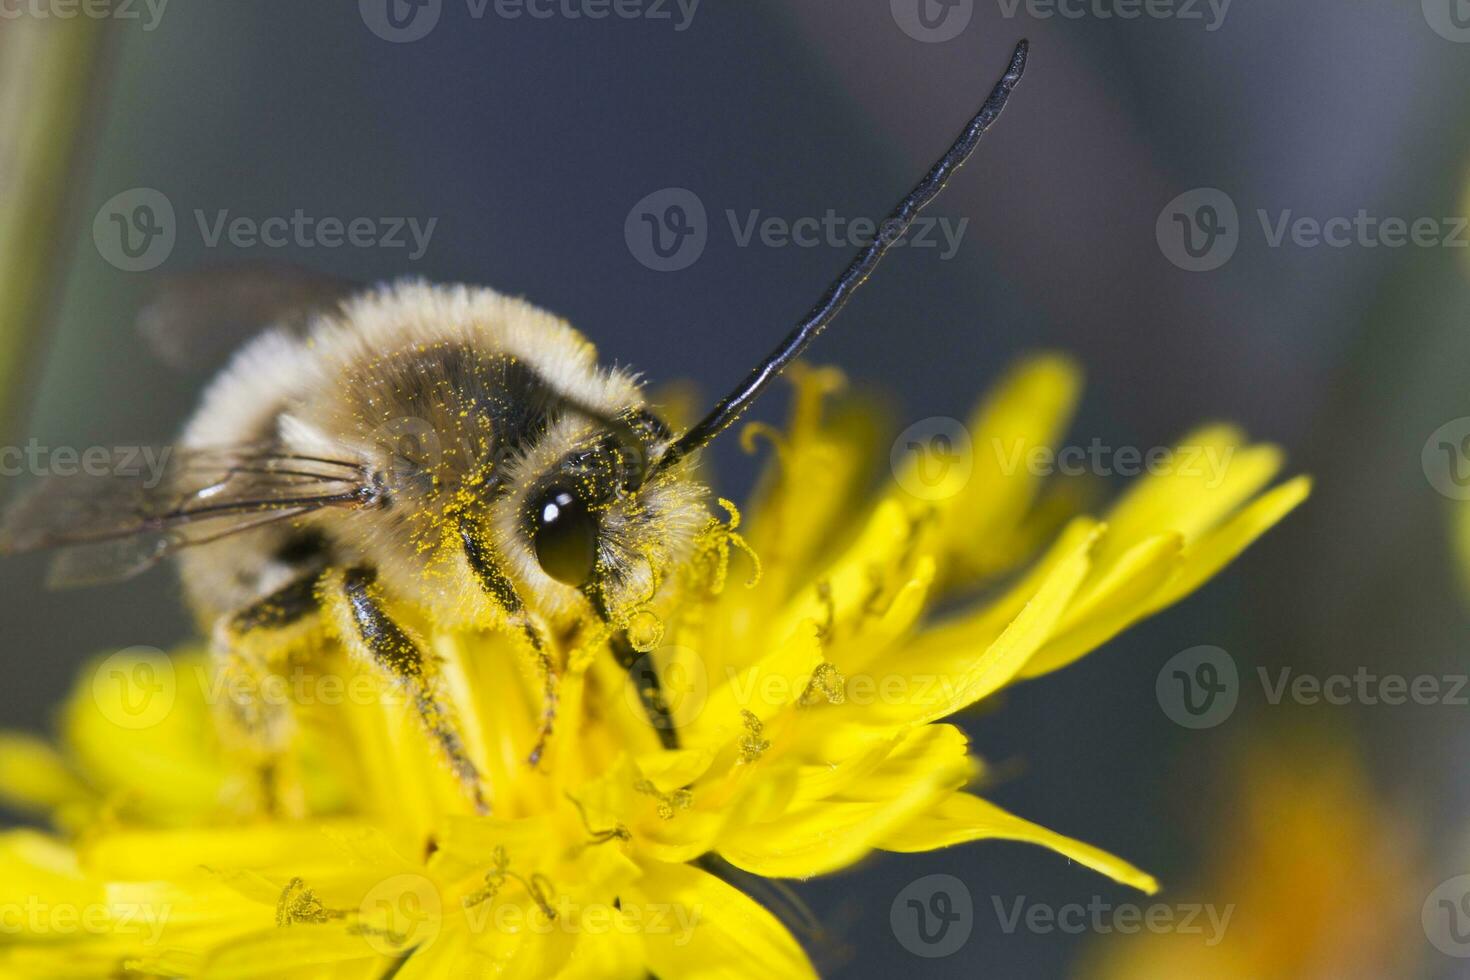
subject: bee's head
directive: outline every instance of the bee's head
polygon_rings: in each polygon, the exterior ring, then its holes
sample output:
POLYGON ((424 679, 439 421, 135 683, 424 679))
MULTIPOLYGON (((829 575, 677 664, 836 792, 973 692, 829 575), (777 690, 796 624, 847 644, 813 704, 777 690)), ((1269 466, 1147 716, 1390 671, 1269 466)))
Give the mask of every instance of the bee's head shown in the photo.
POLYGON ((513 536, 516 545, 501 552, 515 556, 517 576, 531 585, 526 594, 551 597, 551 615, 571 604, 574 594, 585 596, 599 616, 614 624, 623 624, 634 609, 648 601, 693 548, 696 537, 709 521, 704 488, 692 481, 684 468, 662 468, 654 465, 673 439, 666 424, 642 407, 627 410, 608 423, 565 418, 552 425, 521 458, 508 485, 516 488, 495 505, 494 532, 503 544, 513 536))
POLYGON ((696 537, 710 519, 703 507, 704 492, 687 475, 687 460, 735 423, 782 371, 805 351, 870 276, 886 254, 968 158, 1003 109, 1026 67, 1028 43, 1018 43, 1007 70, 979 111, 946 152, 883 222, 884 233, 863 247, 813 307, 778 346, 698 422, 674 439, 665 425, 641 407, 628 409, 611 422, 560 418, 519 461, 506 484, 517 489, 497 503, 494 535, 503 552, 515 555, 520 577, 532 586, 528 594, 552 596, 553 612, 580 592, 606 621, 621 626, 640 604, 652 598, 677 564, 692 552, 696 537))

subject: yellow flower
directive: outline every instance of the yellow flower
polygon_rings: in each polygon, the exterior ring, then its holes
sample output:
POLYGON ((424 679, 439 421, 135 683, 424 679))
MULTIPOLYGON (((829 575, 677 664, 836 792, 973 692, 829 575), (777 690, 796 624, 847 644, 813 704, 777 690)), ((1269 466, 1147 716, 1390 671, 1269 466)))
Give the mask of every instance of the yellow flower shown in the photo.
POLYGON ((1164 980, 1184 976, 1209 980, 1293 980, 1304 977, 1402 977, 1422 974, 1424 938, 1419 915, 1427 886, 1416 848, 1419 830, 1378 796, 1343 734, 1288 729, 1255 736, 1237 755, 1227 803, 1212 809, 1221 828, 1210 832, 1210 859, 1196 888, 1180 893, 1174 907, 1210 905, 1215 913, 1196 917, 1201 925, 1190 930, 1110 935, 1095 942, 1078 975, 1106 980, 1164 980))
POLYGON ((878 426, 858 401, 832 398, 840 383, 833 371, 796 371, 793 417, 785 430, 748 426, 747 446, 770 443, 773 460, 744 521, 712 522, 682 607, 634 629, 655 652, 629 674, 601 647, 571 651, 555 732, 538 767, 526 765, 541 714, 541 681, 519 645, 496 634, 437 634, 432 641, 471 753, 491 788, 493 817, 476 816, 405 706, 334 655, 286 685, 303 721, 292 759, 305 793, 305 820, 241 814, 242 781, 213 743, 209 704, 221 696, 200 655, 117 654, 95 667, 66 708, 64 751, 18 735, 0 743, 0 787, 15 801, 51 812, 58 834, 17 831, 1 839, 0 910, 20 910, 0 941, 0 964, 29 976, 93 975, 418 977, 443 975, 697 977, 812 975, 812 964, 785 924, 735 885, 846 869, 874 850, 911 852, 994 838, 1035 843, 1149 893, 1154 879, 1106 852, 1003 811, 972 792, 986 771, 949 717, 1013 683, 1060 668, 1197 588, 1307 496, 1303 478, 1266 490, 1282 460, 1227 426, 1195 432, 1169 471, 1149 474, 1101 520, 1064 516, 1070 488, 1043 480, 1032 455, 1060 439, 1078 395, 1078 371, 1051 355, 1020 365, 953 440, 897 444, 895 479, 872 500, 866 493, 878 426), (679 745, 666 750, 639 700, 650 675, 658 678, 679 745), (1188 467, 1197 450, 1229 465, 1188 467))

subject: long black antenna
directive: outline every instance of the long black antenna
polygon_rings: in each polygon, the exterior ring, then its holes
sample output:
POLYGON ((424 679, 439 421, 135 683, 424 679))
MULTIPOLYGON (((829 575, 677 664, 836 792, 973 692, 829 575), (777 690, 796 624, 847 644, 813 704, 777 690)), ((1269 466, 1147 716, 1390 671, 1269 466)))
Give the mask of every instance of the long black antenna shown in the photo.
POLYGON ((976 115, 946 153, 882 223, 874 240, 862 249, 811 310, 774 351, 738 387, 717 404, 705 418, 682 435, 658 460, 657 470, 669 466, 704 446, 736 421, 745 410, 791 362, 798 358, 837 315, 856 291, 866 281, 895 242, 901 239, 920 212, 937 197, 953 174, 964 164, 988 129, 1000 115, 1024 71, 1030 45, 1022 39, 1016 47, 1007 70, 976 115))

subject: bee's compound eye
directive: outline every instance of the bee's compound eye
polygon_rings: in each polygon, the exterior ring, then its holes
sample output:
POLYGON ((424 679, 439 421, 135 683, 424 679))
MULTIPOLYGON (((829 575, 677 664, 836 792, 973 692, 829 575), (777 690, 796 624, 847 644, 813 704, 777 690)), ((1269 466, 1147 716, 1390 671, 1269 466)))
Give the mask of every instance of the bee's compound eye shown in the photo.
POLYGON ((567 585, 581 586, 591 579, 596 563, 599 523, 583 501, 570 491, 560 487, 552 487, 535 499, 532 516, 533 528, 533 543, 538 562, 548 576, 567 585))

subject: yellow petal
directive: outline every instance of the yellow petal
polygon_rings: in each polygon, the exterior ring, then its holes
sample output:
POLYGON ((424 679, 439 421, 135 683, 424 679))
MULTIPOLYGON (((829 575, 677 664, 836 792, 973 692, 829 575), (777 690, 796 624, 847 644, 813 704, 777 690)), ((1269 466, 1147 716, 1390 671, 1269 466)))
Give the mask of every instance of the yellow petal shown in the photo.
POLYGON ((1266 493, 1246 507, 1196 545, 1186 549, 1181 573, 1173 579, 1154 607, 1155 612, 1191 593, 1216 574, 1268 530, 1284 518, 1311 495, 1312 481, 1307 477, 1297 477, 1266 493))
POLYGON ((217 809, 225 779, 208 698, 212 689, 206 661, 199 655, 164 657, 157 653, 123 651, 95 661, 82 672, 62 715, 66 745, 84 776, 95 785, 108 787, 125 799, 128 811, 145 815, 151 820, 170 825, 186 824, 217 809))
POLYGON ((631 915, 615 920, 615 925, 604 934, 579 936, 567 962, 556 975, 556 980, 645 980, 649 976, 644 947, 640 934, 643 927, 641 920, 634 921, 631 915))
POLYGON ((649 863, 631 895, 643 915, 643 932, 648 971, 655 976, 693 980, 744 980, 749 977, 816 978, 816 973, 797 941, 776 917, 738 889, 703 871, 683 864, 649 863))
POLYGON ((797 766, 798 802, 823 799, 839 793, 852 783, 874 770, 891 756, 896 746, 907 734, 906 730, 894 727, 842 723, 839 714, 830 720, 825 716, 803 725, 799 739, 789 752, 789 763, 797 766))
POLYGON ((57 752, 46 742, 33 736, 16 733, 0 733, 0 799, 19 809, 44 813, 92 799, 94 795, 83 783, 57 752))
POLYGON ((1074 544, 1072 552, 1055 565, 1014 619, 987 649, 977 655, 971 648, 929 645, 916 655, 895 654, 883 669, 906 679, 894 695, 880 696, 865 713, 865 720, 915 723, 941 719, 990 695, 1012 681, 1053 633, 1090 567, 1090 552, 1099 534, 1097 529, 1074 544))
POLYGON ((0 834, 0 867, 5 871, 0 877, 0 903, 22 908, 28 895, 54 905, 70 903, 80 906, 102 900, 103 891, 100 885, 85 878, 72 847, 48 835, 29 830, 16 830, 0 834))
POLYGON ((1135 623, 1187 596, 1209 579, 1303 501, 1310 492, 1310 479, 1296 478, 1268 492, 1181 552, 1158 537, 1151 549, 1146 540, 1117 561, 1110 572, 1111 590, 1099 589, 1095 605, 1052 640, 1026 665, 1021 675, 1027 679, 1061 668, 1100 646, 1135 623))
POLYGON ((1281 468, 1283 455, 1274 445, 1248 446, 1243 432, 1232 426, 1206 426, 1180 439, 1170 470, 1150 474, 1133 485, 1108 513, 1106 520, 1112 530, 1111 540, 1098 557, 1103 566, 1147 536, 1166 531, 1177 531, 1190 542, 1209 530, 1267 485, 1281 468))
POLYGON ((728 741, 740 735, 746 728, 743 712, 749 711, 763 722, 768 721, 784 708, 796 702, 805 691, 815 669, 823 661, 823 651, 816 622, 807 620, 755 664, 736 674, 731 667, 726 677, 710 677, 710 693, 707 701, 687 730, 687 741, 694 746, 728 741))
POLYGON ((1068 523, 1042 557, 1014 584, 998 597, 980 603, 954 617, 928 627, 909 643, 902 655, 906 660, 948 650, 970 659, 989 646, 1019 614, 1060 565, 1072 557, 1077 549, 1100 533, 1101 524, 1091 517, 1078 517, 1068 523))
POLYGON ((774 455, 748 505, 747 539, 770 570, 770 576, 756 591, 773 595, 783 594, 792 579, 805 573, 817 557, 831 549, 835 539, 845 533, 868 480, 881 426, 873 406, 857 399, 828 397, 840 387, 841 379, 832 370, 796 364, 788 375, 794 389, 790 420, 784 432, 749 426, 742 433, 742 442, 752 450, 768 436, 774 455))
POLYGON ((1071 420, 1082 385, 1081 371, 1072 360, 1057 354, 1041 354, 1015 366, 971 417, 968 427, 972 434, 974 466, 964 490, 946 503, 945 531, 958 560, 973 571, 990 572, 1005 566, 1013 555, 1006 543, 1036 499, 1042 481, 1025 466, 1026 455, 1035 449, 1055 446, 1071 420))
POLYGON ((888 757, 862 778, 850 781, 836 797, 846 801, 882 801, 902 793, 911 782, 930 778, 930 774, 946 770, 954 772, 971 770, 971 762, 968 758, 969 740, 967 735, 956 726, 945 724, 930 724, 913 727, 903 732, 888 757))
POLYGON ((1025 666, 1020 675, 1029 678, 1061 668, 1094 650, 1143 616, 1153 603, 1153 597, 1179 571, 1184 538, 1173 532, 1147 537, 1120 556, 1097 582, 1089 584, 1084 595, 1070 609, 1056 632, 1025 666))
POLYGON ((885 838, 880 845, 883 849, 898 852, 914 852, 931 850, 977 840, 1000 839, 1038 844, 1122 883, 1151 894, 1158 890, 1158 883, 1153 877, 1100 849, 1054 832, 1011 814, 981 798, 968 794, 955 794, 934 810, 885 838))
POLYGON ((339 922, 319 925, 300 925, 256 931, 223 943, 211 952, 201 973, 210 980, 249 980, 278 977, 284 964, 299 970, 319 971, 344 964, 360 964, 359 976, 371 977, 373 968, 386 972, 393 964, 393 958, 376 953, 361 936, 350 934, 346 925, 339 922))
POLYGON ((866 779, 875 787, 874 799, 847 799, 816 801, 792 809, 778 819, 739 828, 721 838, 718 847, 720 855, 740 869, 767 877, 803 878, 829 873, 856 863, 888 835, 959 788, 973 776, 975 769, 963 752, 963 736, 957 753, 955 740, 935 725, 933 736, 921 729, 915 752, 895 755, 866 779))
MULTIPOLYGON (((144 880, 165 879, 173 875, 188 877, 204 867, 292 868, 292 873, 308 878, 317 869, 333 869, 352 852, 332 831, 335 825, 324 823, 264 823, 246 827, 224 827, 170 830, 121 830, 84 841, 80 848, 84 865, 91 874, 114 880, 144 880)), ((341 824, 361 828, 367 833, 378 834, 379 830, 361 825, 341 824)))

